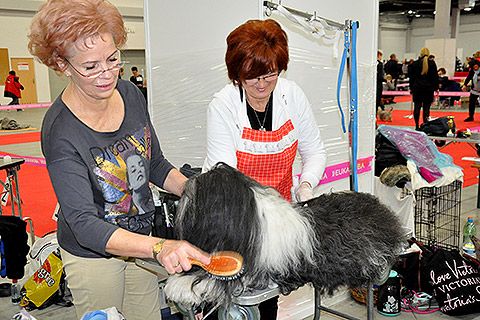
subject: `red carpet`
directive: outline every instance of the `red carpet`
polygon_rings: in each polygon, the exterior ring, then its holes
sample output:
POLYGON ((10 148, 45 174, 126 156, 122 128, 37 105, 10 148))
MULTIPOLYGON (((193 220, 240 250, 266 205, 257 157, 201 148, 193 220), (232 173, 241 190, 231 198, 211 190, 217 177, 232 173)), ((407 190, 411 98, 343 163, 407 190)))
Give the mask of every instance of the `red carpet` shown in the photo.
MULTIPOLYGON (((464 176, 464 187, 473 185, 478 183, 478 170, 474 168, 471 168, 472 162, 470 161, 466 161, 460 160, 464 157, 477 157, 475 147, 465 142, 454 142, 438 149, 442 152, 448 154, 452 157, 455 164, 463 168, 464 176)), ((457 130, 462 129, 478 127, 480 126, 480 120, 472 122, 464 122, 463 120, 468 117, 468 112, 453 112, 446 110, 434 110, 430 112, 432 117, 437 117, 454 116, 455 124, 457 130)), ((392 110, 392 122, 385 122, 377 121, 378 124, 381 124, 397 126, 408 126, 414 128, 415 124, 413 118, 409 119, 405 117, 411 114, 410 110, 392 110)))
MULTIPOLYGON (((480 117, 477 117, 477 120, 473 122, 464 122, 463 120, 468 117, 468 112, 453 112, 446 110, 431 110, 431 117, 437 117, 454 116, 455 125, 457 129, 468 128, 480 126, 480 117)), ((412 112, 408 110, 392 110, 392 122, 387 122, 377 121, 378 124, 382 124, 398 126, 407 126, 414 127, 415 125, 413 118, 410 119, 405 117, 412 114, 412 112)), ((388 109, 388 105, 386 108, 388 109)))
POLYGON ((20 133, 14 134, 0 135, 0 145, 5 145, 23 143, 37 142, 40 141, 40 132, 32 132, 28 133, 20 133))
MULTIPOLYGON (((34 230, 37 236, 41 236, 53 230, 56 230, 56 222, 51 218, 57 202, 46 167, 27 163, 22 164, 18 173, 18 181, 19 191, 22 202, 22 216, 32 218, 34 230)), ((7 206, 1 208, 4 215, 11 214, 11 204, 9 200, 7 206)), ((5 181, 6 177, 6 173, 3 169, 0 174, 0 180, 5 181)), ((21 155, 10 155, 13 157, 21 157, 21 155)))

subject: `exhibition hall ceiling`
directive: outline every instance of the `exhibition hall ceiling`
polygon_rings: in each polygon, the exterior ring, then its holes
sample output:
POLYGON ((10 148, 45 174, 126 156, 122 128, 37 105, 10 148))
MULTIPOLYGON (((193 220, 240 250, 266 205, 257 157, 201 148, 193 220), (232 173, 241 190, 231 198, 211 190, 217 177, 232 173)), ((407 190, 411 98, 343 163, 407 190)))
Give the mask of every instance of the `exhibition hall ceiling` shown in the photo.
MULTIPOLYGON (((435 0, 379 0, 380 16, 393 18, 398 17, 403 17, 411 21, 416 18, 434 18, 435 10, 435 0)), ((461 15, 476 15, 480 14, 480 0, 451 0, 451 8, 461 8, 461 15)))

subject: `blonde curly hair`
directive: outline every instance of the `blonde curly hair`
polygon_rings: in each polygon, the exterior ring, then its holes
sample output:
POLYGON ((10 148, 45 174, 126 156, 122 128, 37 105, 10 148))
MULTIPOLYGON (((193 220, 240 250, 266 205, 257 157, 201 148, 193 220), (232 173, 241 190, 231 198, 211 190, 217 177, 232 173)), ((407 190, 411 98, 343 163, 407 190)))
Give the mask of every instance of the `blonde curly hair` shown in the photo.
POLYGON ((127 34, 122 17, 118 9, 109 2, 105 0, 49 0, 42 5, 37 13, 33 18, 30 28, 28 48, 31 54, 37 58, 42 63, 56 71, 63 71, 57 62, 67 56, 67 50, 74 45, 79 40, 83 40, 83 44, 88 47, 87 39, 94 37, 99 36, 103 33, 110 33, 113 37, 115 45, 119 48, 125 44, 127 39, 127 34))

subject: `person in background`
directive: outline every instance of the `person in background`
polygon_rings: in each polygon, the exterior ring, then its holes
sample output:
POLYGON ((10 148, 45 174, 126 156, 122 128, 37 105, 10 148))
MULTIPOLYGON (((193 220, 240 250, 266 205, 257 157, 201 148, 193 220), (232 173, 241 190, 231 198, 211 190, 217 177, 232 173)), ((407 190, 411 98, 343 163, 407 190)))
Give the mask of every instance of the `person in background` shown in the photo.
POLYGON ((385 74, 390 75, 391 75, 396 86, 396 83, 399 77, 401 69, 401 67, 398 62, 396 55, 392 53, 389 60, 385 63, 384 68, 385 74))
POLYGON ((468 91, 468 86, 471 82, 470 90, 469 103, 469 116, 463 121, 470 122, 474 121, 475 107, 479 103, 480 91, 480 76, 479 78, 480 70, 480 61, 472 58, 471 63, 471 67, 462 87, 461 87, 464 92, 468 91))
POLYGON ((463 71, 469 71, 471 66, 471 62, 473 58, 469 56, 468 55, 465 59, 465 60, 463 64, 463 71))
MULTIPOLYGON (((202 171, 206 171, 219 162, 223 162, 233 167, 262 184, 273 187, 286 199, 290 201, 292 197, 293 177, 293 166, 296 154, 300 153, 303 165, 298 186, 293 190, 297 201, 305 201, 313 198, 313 188, 318 185, 326 165, 326 151, 310 104, 301 88, 293 82, 278 76, 287 69, 289 55, 287 34, 275 20, 250 20, 239 26, 228 35, 225 59, 229 78, 232 82, 216 93, 208 107, 207 116, 207 154, 202 171)), ((261 319, 276 319, 278 296, 260 304, 261 319)))
MULTIPOLYGON (((449 79, 447 72, 445 68, 442 67, 438 69, 439 83, 439 91, 454 92, 461 91, 460 84, 453 80, 449 79)), ((456 101, 460 100, 460 97, 456 96, 440 96, 439 99, 440 106, 447 107, 451 106, 456 101)))
POLYGON ((144 80, 142 75, 138 72, 138 68, 136 66, 132 66, 134 67, 131 67, 132 76, 130 77, 130 81, 135 84, 138 88, 143 88, 144 86, 144 80))
MULTIPOLYGON (((383 90, 386 91, 395 91, 396 89, 395 83, 393 77, 389 74, 388 73, 385 77, 385 81, 383 84, 383 90)), ((394 100, 394 96, 385 96, 383 97, 382 98, 382 104, 392 104, 396 103, 394 100)))
POLYGON ((439 90, 442 91, 447 86, 449 79, 445 68, 442 67, 438 69, 437 74, 438 72, 439 82, 439 90))
POLYGON ((130 81, 136 85, 142 93, 145 99, 146 101, 147 99, 147 90, 146 88, 144 79, 142 75, 138 72, 138 68, 135 66, 131 67, 132 75, 130 78, 130 81))
POLYGON ((380 49, 377 52, 377 62, 376 83, 376 103, 377 111, 379 107, 381 110, 385 110, 385 108, 382 102, 383 83, 385 80, 385 76, 383 63, 382 61, 383 53, 380 49))
MULTIPOLYGON (((12 101, 7 105, 18 105, 20 104, 19 100, 21 97, 21 90, 25 90, 24 89, 23 85, 19 82, 19 78, 14 70, 10 70, 8 75, 5 81, 4 96, 4 97, 8 97, 12 99, 12 101)), ((17 111, 23 111, 23 109, 17 109, 17 111)))
POLYGON ((439 80, 437 71, 437 67, 434 60, 429 59, 430 53, 429 48, 422 48, 418 59, 411 64, 409 68, 409 84, 411 93, 413 98, 414 108, 414 113, 415 129, 420 131, 420 112, 423 108, 423 123, 429 122, 430 108, 434 98, 434 93, 438 88, 439 80))
POLYGON ((70 289, 78 318, 90 311, 116 307, 129 320, 142 319, 157 320, 161 318, 158 282, 157 275, 137 266, 133 258, 155 258, 172 274, 191 269, 189 256, 206 264, 210 263, 210 256, 186 241, 168 240, 150 236, 155 208, 151 191, 135 193, 133 177, 144 185, 149 181, 176 195, 182 194, 186 178, 164 157, 147 109, 146 103, 137 87, 128 81, 118 79, 118 73, 123 64, 120 58, 120 48, 125 44, 127 36, 121 14, 112 4, 104 0, 50 0, 43 3, 31 22, 28 46, 30 53, 47 66, 67 76, 68 84, 46 113, 42 123, 41 143, 49 174, 60 206, 57 235, 67 282, 70 289))
POLYGON ((403 76, 404 77, 408 76, 408 71, 409 61, 405 58, 402 63, 401 70, 401 72, 403 76))

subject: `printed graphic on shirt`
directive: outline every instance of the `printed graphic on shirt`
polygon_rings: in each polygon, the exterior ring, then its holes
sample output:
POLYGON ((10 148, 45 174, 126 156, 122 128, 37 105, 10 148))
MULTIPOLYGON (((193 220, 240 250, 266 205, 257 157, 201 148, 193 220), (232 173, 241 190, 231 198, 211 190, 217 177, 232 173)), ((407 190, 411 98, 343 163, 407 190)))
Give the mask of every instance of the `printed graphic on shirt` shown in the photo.
POLYGON ((149 164, 151 156, 150 141, 152 135, 149 126, 123 137, 112 144, 100 147, 94 147, 89 150, 95 162, 94 172, 101 188, 105 201, 105 220, 131 231, 138 231, 147 230, 151 224, 155 207, 149 186, 149 164))

